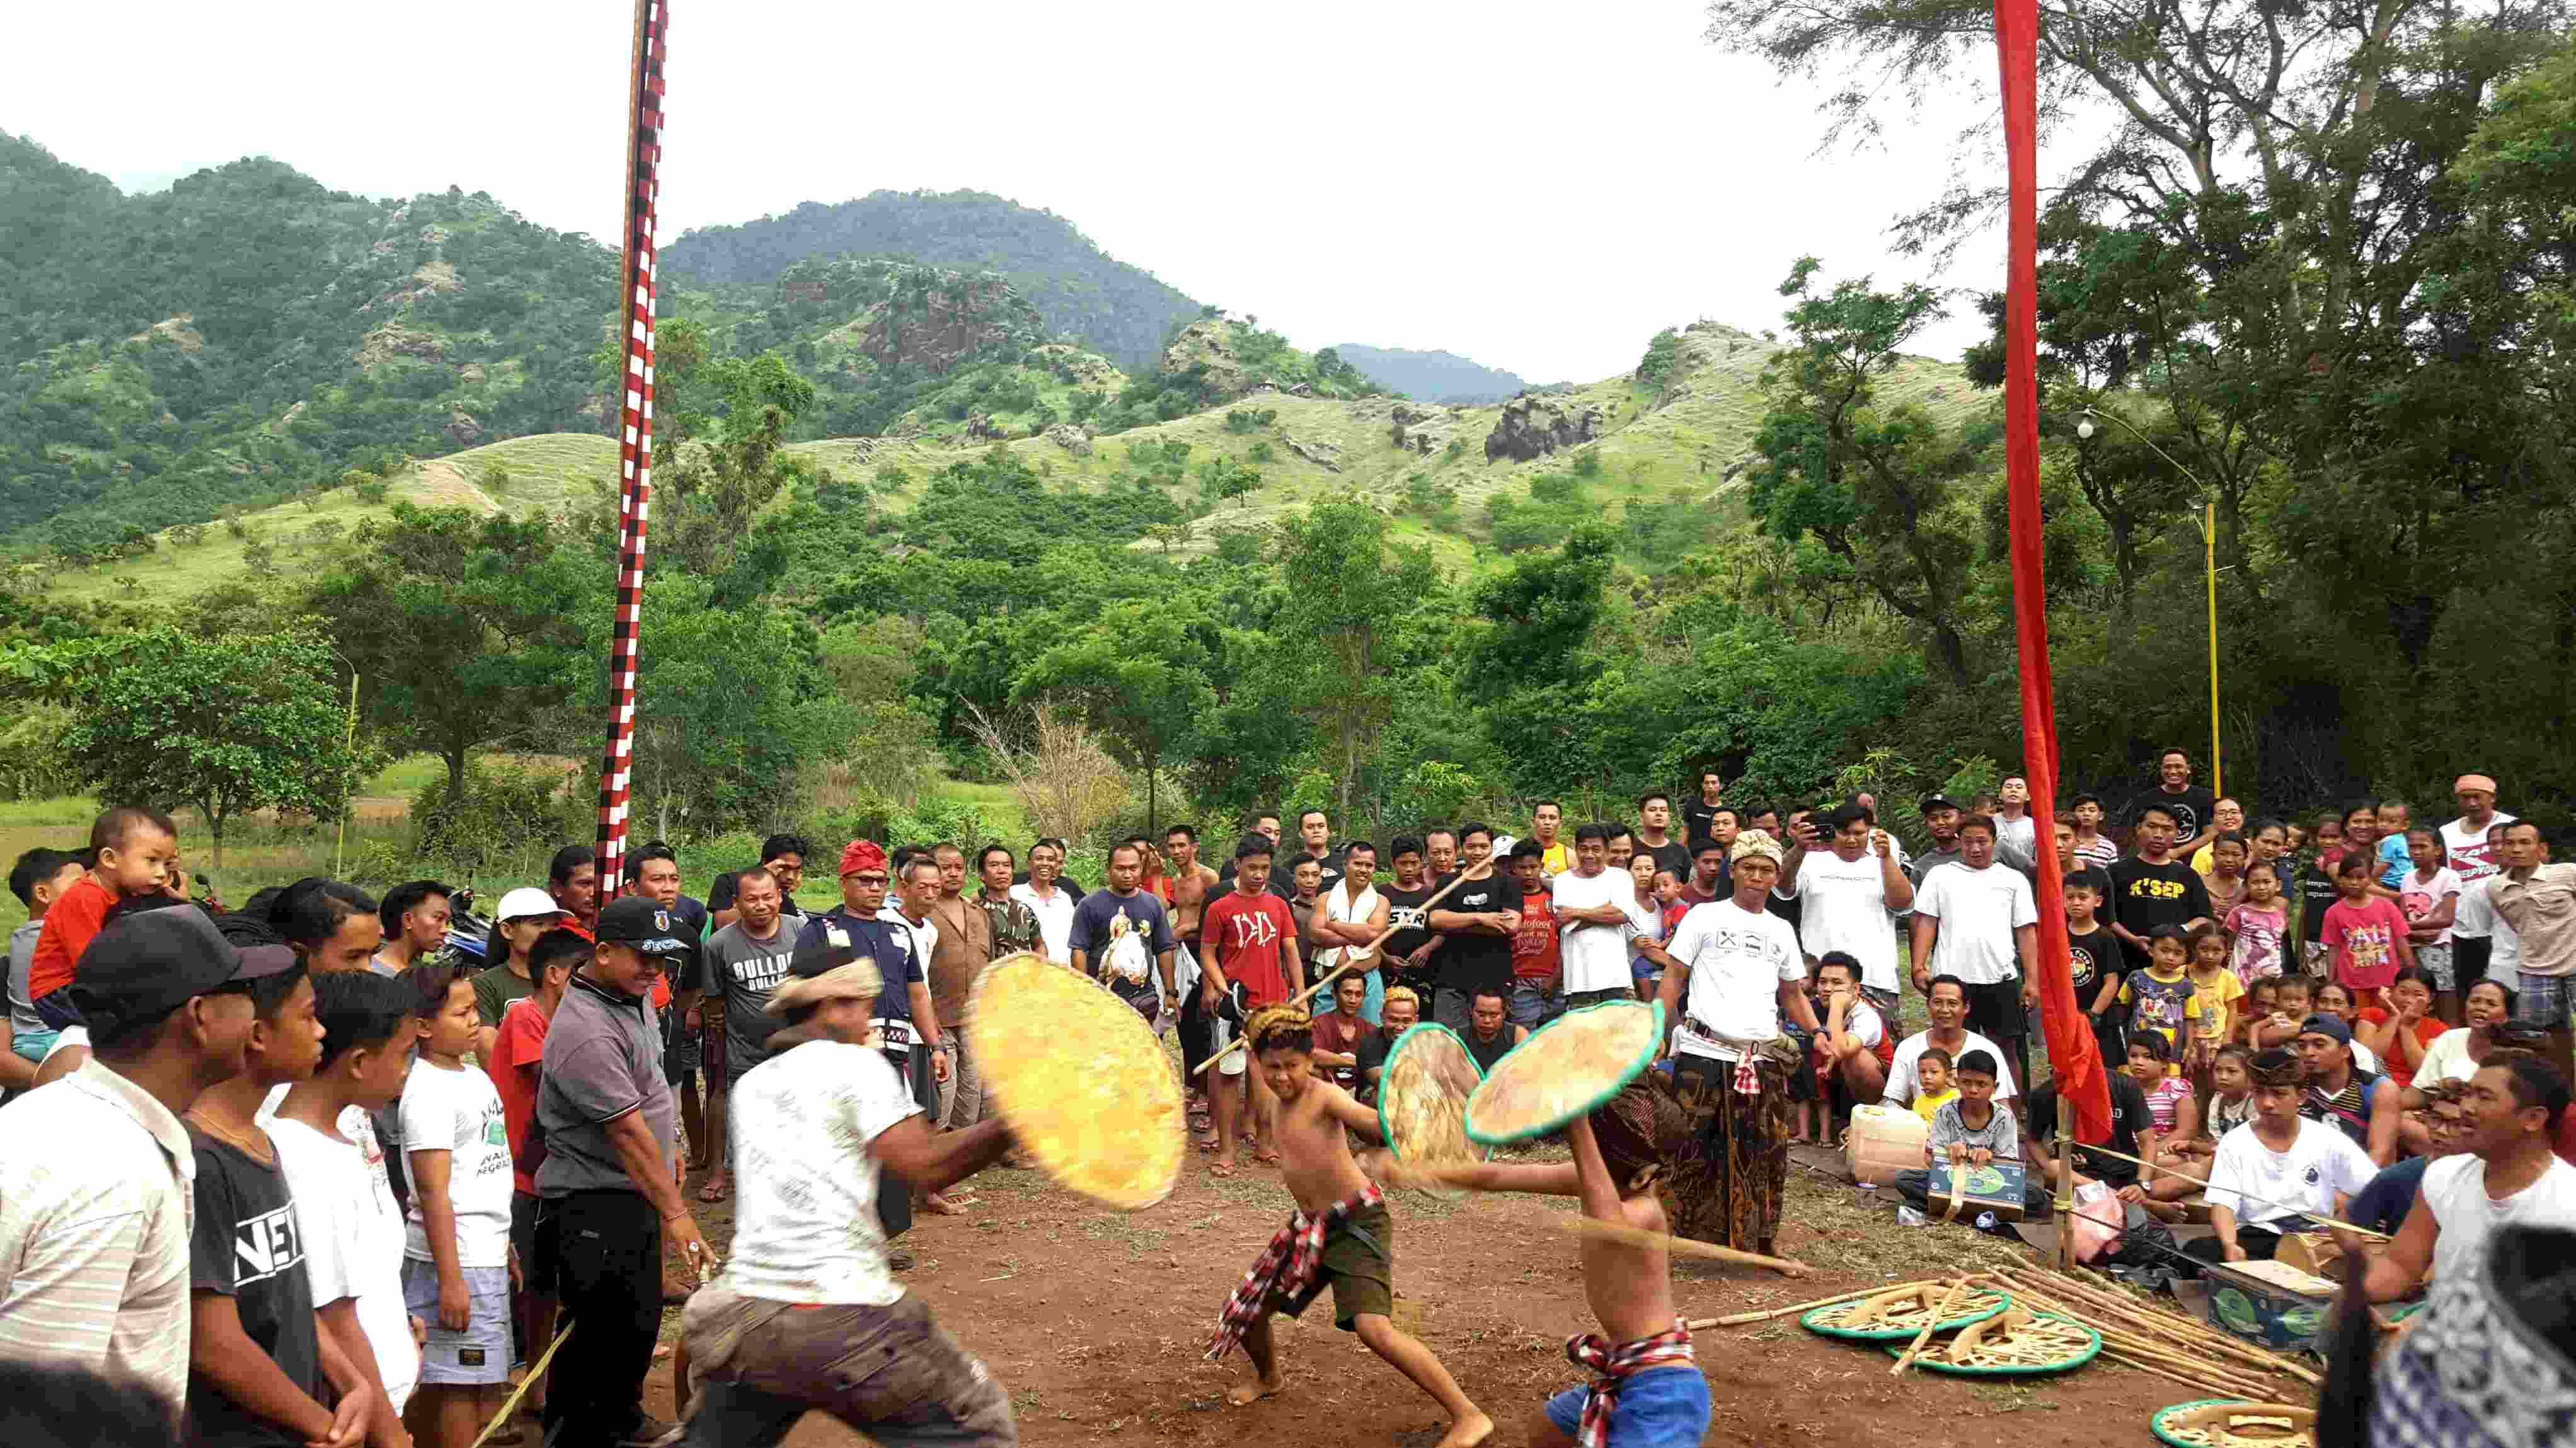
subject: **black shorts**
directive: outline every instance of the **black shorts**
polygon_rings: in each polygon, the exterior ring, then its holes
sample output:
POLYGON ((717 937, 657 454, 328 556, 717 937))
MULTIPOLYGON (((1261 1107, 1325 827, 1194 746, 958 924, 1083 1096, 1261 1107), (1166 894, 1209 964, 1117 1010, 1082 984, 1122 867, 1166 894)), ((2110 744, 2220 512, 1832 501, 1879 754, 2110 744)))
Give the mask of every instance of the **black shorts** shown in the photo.
POLYGON ((550 1254, 538 1252, 536 1225, 540 1199, 534 1194, 513 1190, 511 1206, 510 1241, 518 1256, 525 1290, 540 1295, 551 1295, 555 1289, 556 1271, 550 1254))
POLYGON ((2024 1039, 2028 1034, 2028 1016, 2021 1000, 2021 987, 2018 978, 1991 984, 1969 984, 1965 987, 1969 1011, 1967 1024, 1969 1029, 1999 1043, 2024 1039))

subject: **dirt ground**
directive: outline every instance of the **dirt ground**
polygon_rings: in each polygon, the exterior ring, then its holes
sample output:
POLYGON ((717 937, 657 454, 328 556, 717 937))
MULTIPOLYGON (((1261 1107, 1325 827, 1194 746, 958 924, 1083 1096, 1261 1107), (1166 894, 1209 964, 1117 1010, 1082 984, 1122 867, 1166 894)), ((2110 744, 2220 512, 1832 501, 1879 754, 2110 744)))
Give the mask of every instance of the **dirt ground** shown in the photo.
MULTIPOLYGON (((1222 1366, 1200 1360, 1221 1303, 1291 1208, 1276 1172, 1248 1164, 1234 1181, 1210 1179, 1195 1157, 1173 1197, 1144 1213, 1110 1212, 1025 1171, 991 1170, 968 1183, 979 1200, 960 1217, 924 1216, 900 1242, 920 1259, 902 1279, 1011 1392, 1023 1440, 1031 1444, 1304 1442, 1429 1447, 1440 1435, 1442 1416, 1428 1400, 1331 1323, 1328 1296, 1303 1324, 1280 1320, 1285 1394, 1245 1409, 1225 1407, 1223 1389, 1246 1369, 1239 1353, 1222 1366)), ((2100 1362, 2062 1378, 1976 1382, 1916 1372, 1895 1379, 1886 1354, 1809 1334, 1790 1319, 1698 1333, 1697 1349, 1716 1401, 1708 1445, 1986 1445, 2049 1448, 2154 1442, 2146 1423, 2154 1409, 2198 1395, 2163 1379, 2100 1362)), ((1395 1197, 1398 1323, 1427 1343, 1498 1425, 1495 1445, 1525 1445, 1543 1398, 1578 1379, 1561 1350, 1567 1335, 1591 1330, 1571 1236, 1551 1225, 1572 1203, 1499 1196, 1446 1204, 1409 1191, 1395 1197)), ((1855 1205, 1853 1188, 1793 1169, 1782 1249, 1819 1269, 1804 1282, 1724 1264, 1679 1263, 1676 1304, 1689 1316, 1714 1316, 2008 1260, 2005 1245, 1956 1226, 1903 1230, 1885 1210, 1855 1205)), ((792 1448, 836 1448, 867 1441, 816 1415, 787 1439, 792 1448)), ((732 1232, 731 1204, 697 1208, 702 1229, 721 1253, 732 1232)), ((669 1362, 655 1365, 647 1407, 670 1417, 669 1362)), ((676 1338, 679 1310, 665 1313, 665 1342, 676 1338)))

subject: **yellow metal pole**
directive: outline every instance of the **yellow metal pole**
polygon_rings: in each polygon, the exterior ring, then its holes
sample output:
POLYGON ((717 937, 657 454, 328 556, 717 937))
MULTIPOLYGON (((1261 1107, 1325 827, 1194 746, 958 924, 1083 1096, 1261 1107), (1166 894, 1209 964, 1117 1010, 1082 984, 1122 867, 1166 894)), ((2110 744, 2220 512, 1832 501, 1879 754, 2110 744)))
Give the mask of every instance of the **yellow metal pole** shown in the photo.
POLYGON ((2224 794, 2223 763, 2221 755, 2218 656, 2218 621, 2215 585, 2215 541, 2214 504, 2206 504, 2204 516, 2205 564, 2207 592, 2207 607, 2212 778, 2212 794, 2224 794))
MULTIPOLYGON (((340 878, 342 871, 342 861, 348 817, 352 807, 355 780, 351 777, 345 790, 335 843, 333 878, 340 878)), ((359 677, 353 669, 343 750, 354 753, 354 732, 357 721, 357 709, 359 677)))

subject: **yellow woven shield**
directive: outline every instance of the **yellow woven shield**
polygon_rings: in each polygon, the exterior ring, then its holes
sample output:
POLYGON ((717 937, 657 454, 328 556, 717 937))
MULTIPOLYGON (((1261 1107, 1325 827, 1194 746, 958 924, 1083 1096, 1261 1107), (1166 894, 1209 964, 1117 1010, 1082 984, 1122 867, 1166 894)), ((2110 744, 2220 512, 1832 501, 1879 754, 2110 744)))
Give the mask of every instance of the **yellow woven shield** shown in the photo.
MULTIPOLYGON (((1400 1163, 1418 1167, 1464 1166, 1484 1161, 1491 1152, 1469 1141, 1464 1126, 1466 1102, 1482 1080, 1480 1069, 1455 1032, 1435 1023, 1420 1023, 1408 1029, 1389 1050, 1379 1083, 1379 1117, 1382 1135, 1400 1163)), ((1431 1195, 1452 1200, 1465 1196, 1465 1188, 1422 1188, 1431 1195)))
POLYGON ((1133 1211, 1159 1203, 1174 1188, 1187 1147, 1181 1089, 1173 1067, 1151 1029, 1135 1009, 1080 973, 1027 952, 997 959, 980 973, 970 992, 966 1028, 968 1043, 985 1085, 1022 1148, 1062 1185, 1111 1206, 1133 1211))

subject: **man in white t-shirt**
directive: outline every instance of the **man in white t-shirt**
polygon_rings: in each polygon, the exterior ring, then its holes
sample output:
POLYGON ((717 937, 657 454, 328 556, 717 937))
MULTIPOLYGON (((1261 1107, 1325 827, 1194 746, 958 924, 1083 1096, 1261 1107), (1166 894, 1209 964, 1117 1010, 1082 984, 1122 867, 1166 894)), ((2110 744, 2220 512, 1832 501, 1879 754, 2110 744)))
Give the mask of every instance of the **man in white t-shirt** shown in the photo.
POLYGON ((2275 1049, 2260 1053, 2253 1062, 2255 1117, 2220 1140, 2210 1171, 2207 1197, 2214 1236, 2185 1244, 2184 1251, 2205 1263, 2271 1260, 2283 1235, 2307 1229, 2310 1219, 2343 1215, 2347 1199, 2379 1170, 2369 1155, 2338 1128, 2299 1115, 2305 1093, 2302 1065, 2291 1052, 2275 1049))
POLYGON ((1651 919, 1637 902, 1633 874, 1608 868, 1608 827, 1597 823, 1578 826, 1574 836, 1573 866, 1555 877, 1551 908, 1562 935, 1560 959, 1566 1010, 1610 1000, 1635 998, 1628 944, 1632 931, 1649 929, 1651 919))
POLYGON ((990 1373, 935 1324, 923 1300, 894 1282, 876 1204, 882 1168, 890 1168, 915 1191, 936 1192, 998 1161, 1013 1145, 999 1118, 933 1136, 912 1093, 874 1043, 871 1016, 883 984, 874 962, 826 939, 802 945, 765 1009, 790 1023, 773 1038, 770 1056, 735 1085, 738 1203, 733 1255, 717 1280, 692 1295, 681 1327, 689 1394, 700 1401, 682 1443, 699 1447, 779 1440, 808 1408, 831 1414, 876 1441, 1003 1445, 1017 1442, 1009 1398, 990 1373))
POLYGON ((2030 1010, 2037 1005, 2037 912, 2030 880, 2016 870, 1995 864, 1996 840, 1992 819, 1972 814, 1960 820, 1956 839, 1961 858, 1926 873, 1916 894, 1911 929, 1912 974, 1921 988, 1935 975, 1950 975, 1966 984, 1970 1027, 2004 1044, 2017 1090, 2026 1092, 2030 1082, 2026 1050, 2030 1010))
POLYGON ((1773 893, 1780 898, 1802 900, 1799 933, 1803 951, 1816 961, 1837 950, 1851 956, 1860 965, 1862 996, 1882 1014, 1897 1009, 1899 981, 1892 915, 1912 908, 1916 891, 1902 868, 1901 852, 1888 832, 1876 828, 1867 807, 1848 802, 1801 829, 1783 864, 1784 881, 1773 893), (1829 849, 1816 850, 1820 829, 1829 849))
POLYGON ((1729 851, 1732 895, 1691 908, 1663 947, 1640 942, 1637 952, 1664 969, 1659 995, 1670 1028, 1675 1088, 1691 1123, 1695 1154, 1675 1163, 1675 1233, 1769 1254, 1779 1221, 1786 1169, 1787 1071, 1807 1064, 1778 1028, 1781 1012, 1810 1034, 1820 1028, 1804 988, 1805 964, 1788 921, 1765 910, 1766 898, 1778 879, 1782 848, 1767 831, 1739 832, 1729 851))
MULTIPOLYGON (((2002 1060, 2002 1054, 1991 1040, 1964 1027, 1968 1008, 1965 984, 1952 977, 1935 976, 1924 993, 1930 1027, 1899 1042, 1888 1069, 1884 1100, 1893 1105, 1910 1105, 1919 1092, 1917 1066, 1926 1048, 1937 1046, 1948 1052, 1954 1061, 1968 1050, 1984 1050, 2002 1060)), ((1997 1082, 1996 1100, 2010 1100, 2016 1095, 2013 1081, 2006 1079, 1997 1082)))
POLYGON ((2492 777, 2473 773, 2460 776, 2454 786, 2454 798, 2462 814, 2439 828, 2449 865, 2465 883, 2497 874, 2502 869, 2501 842, 2488 837, 2494 826, 2515 822, 2516 816, 2496 810, 2497 787, 2492 777))
MULTIPOLYGON (((2480 1261, 2495 1230, 2508 1225, 2576 1231, 2576 1169, 2555 1156, 2551 1145, 2569 1100, 2569 1085, 2548 1062, 2520 1053, 2481 1068, 2469 1083, 2457 1153, 2432 1162, 2424 1171, 2418 1201, 2426 1210, 2410 1211, 2387 1253, 2371 1259, 2364 1292, 2375 1302, 2410 1296, 2427 1277, 2461 1278, 2480 1261)), ((2346 1253, 2361 1261, 2361 1243, 2345 1243, 2346 1253)))
POLYGON ((1070 937, 1080 898, 1059 882, 1066 852, 1063 842, 1050 837, 1037 840, 1029 849, 1029 880, 1011 886, 1009 897, 1027 905, 1038 919, 1043 953, 1058 964, 1071 964, 1070 937))
POLYGON ((1857 963, 1844 951, 1831 951, 1817 961, 1815 975, 1822 1026, 1814 1045, 1819 1092, 1833 1111, 1837 1123, 1848 1118, 1852 1105, 1878 1103, 1883 1095, 1894 1046, 1879 1012, 1860 995, 1857 963))

